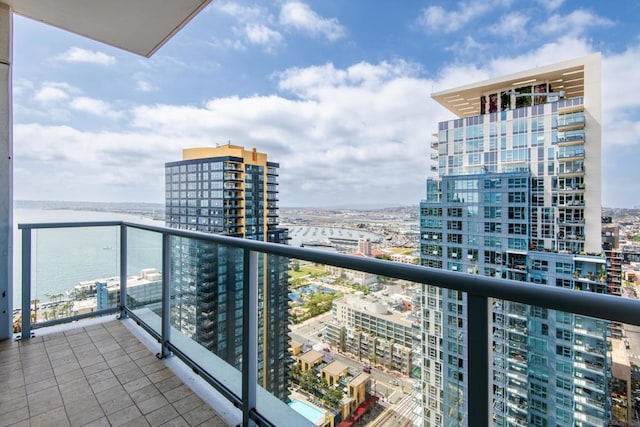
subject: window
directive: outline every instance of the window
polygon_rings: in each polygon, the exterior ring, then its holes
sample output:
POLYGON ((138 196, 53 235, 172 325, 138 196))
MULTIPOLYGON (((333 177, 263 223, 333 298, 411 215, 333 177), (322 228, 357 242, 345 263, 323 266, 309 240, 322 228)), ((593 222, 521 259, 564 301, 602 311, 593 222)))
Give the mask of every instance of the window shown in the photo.
POLYGON ((556 380, 556 386, 560 389, 571 391, 572 389, 572 384, 570 379, 563 378, 559 376, 556 380))
POLYGON ((509 223, 508 228, 508 234, 526 235, 527 233, 527 225, 525 224, 519 224, 509 223))
POLYGON ((487 189, 501 188, 502 186, 502 180, 498 178, 492 178, 490 179, 486 179, 484 182, 484 188, 487 189))
POLYGON ((568 341, 571 342, 572 338, 572 332, 564 329, 558 328, 556 331, 556 338, 562 340, 568 341))
POLYGON ((501 233, 501 228, 502 224, 497 222, 488 222, 484 224, 484 232, 487 233, 501 233))
POLYGON ((526 193, 524 192, 509 192, 508 195, 508 199, 509 203, 525 203, 526 201, 526 193))
POLYGON ((508 210, 508 218, 511 219, 518 219, 522 220, 526 219, 526 215, 525 208, 523 207, 509 207, 508 210))
POLYGON ((484 207, 484 218, 488 219, 497 218, 501 218, 501 207, 484 207))
POLYGON ((571 347, 567 346, 560 345, 556 345, 556 353, 557 355, 569 358, 573 357, 572 356, 572 352, 571 347))

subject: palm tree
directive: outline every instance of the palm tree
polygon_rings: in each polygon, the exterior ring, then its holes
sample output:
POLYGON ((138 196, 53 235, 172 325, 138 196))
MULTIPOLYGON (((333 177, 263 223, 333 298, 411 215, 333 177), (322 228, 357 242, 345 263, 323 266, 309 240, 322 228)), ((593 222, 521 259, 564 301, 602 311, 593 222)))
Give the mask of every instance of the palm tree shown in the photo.
POLYGON ((31 300, 31 302, 33 305, 33 314, 31 315, 32 319, 32 322, 37 322, 37 309, 38 305, 40 302, 40 300, 36 299, 31 300))

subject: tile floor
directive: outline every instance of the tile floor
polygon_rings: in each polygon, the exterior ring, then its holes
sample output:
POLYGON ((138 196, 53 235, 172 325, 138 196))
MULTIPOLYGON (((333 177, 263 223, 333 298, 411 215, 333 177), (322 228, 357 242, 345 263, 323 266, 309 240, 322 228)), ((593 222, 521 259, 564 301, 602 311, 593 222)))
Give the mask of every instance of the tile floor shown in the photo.
POLYGON ((186 386, 118 320, 74 329, 19 342, 8 340, 0 342, 0 426, 225 426, 223 420, 206 404, 186 386))

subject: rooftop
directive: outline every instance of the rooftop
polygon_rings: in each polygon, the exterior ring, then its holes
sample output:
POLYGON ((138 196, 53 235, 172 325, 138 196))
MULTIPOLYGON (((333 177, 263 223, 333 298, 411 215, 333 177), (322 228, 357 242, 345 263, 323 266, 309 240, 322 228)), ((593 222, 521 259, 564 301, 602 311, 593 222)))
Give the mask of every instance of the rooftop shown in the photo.
POLYGON ((340 375, 348 369, 348 366, 336 360, 330 363, 323 368, 323 371, 330 375, 334 376, 338 376, 340 375))
POLYGON ((492 92, 503 91, 507 89, 516 89, 521 86, 547 82, 551 83, 554 88, 565 91, 567 97, 579 97, 584 96, 585 87, 584 80, 584 69, 587 64, 600 60, 599 53, 578 58, 503 76, 442 91, 432 93, 432 98, 459 117, 466 117, 478 115, 480 111, 480 97, 492 92))
POLYGON ((313 363, 324 357, 324 354, 315 350, 311 350, 301 355, 300 359, 308 363, 313 363))

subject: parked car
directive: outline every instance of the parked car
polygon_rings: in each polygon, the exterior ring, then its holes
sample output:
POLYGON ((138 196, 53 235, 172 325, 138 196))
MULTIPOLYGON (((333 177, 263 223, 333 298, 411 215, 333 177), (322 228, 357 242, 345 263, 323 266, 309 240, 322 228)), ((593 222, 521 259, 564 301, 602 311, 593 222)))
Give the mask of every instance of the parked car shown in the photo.
POLYGON ((396 380, 389 380, 389 384, 393 385, 394 386, 399 386, 399 382, 396 380))

